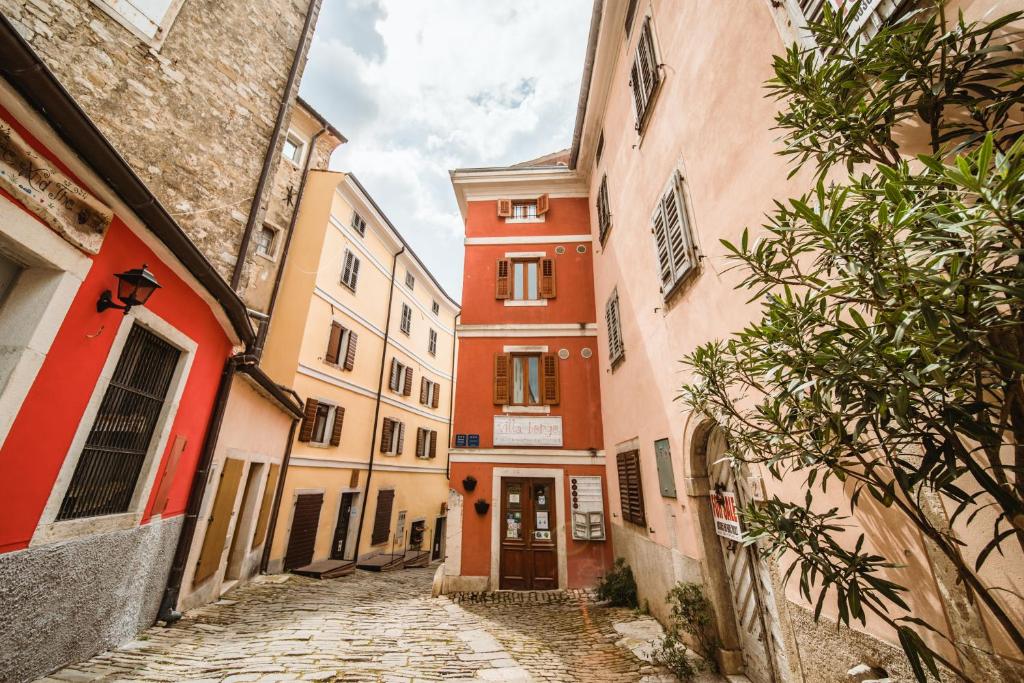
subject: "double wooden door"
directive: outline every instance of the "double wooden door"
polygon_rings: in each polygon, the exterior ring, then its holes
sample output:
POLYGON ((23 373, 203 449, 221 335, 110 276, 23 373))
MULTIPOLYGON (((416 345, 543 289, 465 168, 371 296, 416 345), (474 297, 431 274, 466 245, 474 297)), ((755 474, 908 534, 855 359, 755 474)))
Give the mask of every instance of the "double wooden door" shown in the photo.
POLYGON ((545 590, 558 588, 557 536, 555 532, 557 527, 554 484, 554 480, 546 478, 503 478, 501 487, 499 588, 515 590, 545 590))

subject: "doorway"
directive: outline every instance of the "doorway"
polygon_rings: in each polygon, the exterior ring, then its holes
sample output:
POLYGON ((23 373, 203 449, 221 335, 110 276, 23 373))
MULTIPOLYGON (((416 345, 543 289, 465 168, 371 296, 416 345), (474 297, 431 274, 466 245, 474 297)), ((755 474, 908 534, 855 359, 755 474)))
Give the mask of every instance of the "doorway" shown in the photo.
POLYGON ((310 564, 313 558, 321 508, 323 501, 323 493, 297 494, 295 503, 294 512, 284 563, 284 571, 310 564))
POLYGON ((355 508, 354 504, 356 492, 343 492, 341 498, 340 505, 330 558, 334 560, 345 560, 349 543, 349 534, 352 527, 351 521, 355 508))
POLYGON ((245 485, 239 510, 239 514, 232 537, 225 576, 229 580, 236 580, 240 578, 243 571, 243 566, 250 547, 250 537, 257 514, 256 508, 258 488, 262 478, 264 463, 250 463, 245 485))
POLYGON ((501 485, 499 589, 522 590, 550 590, 558 588, 557 527, 555 495, 555 481, 551 478, 502 478, 501 485))
POLYGON ((445 530, 446 517, 437 517, 434 528, 431 552, 431 561, 441 560, 443 557, 445 530))

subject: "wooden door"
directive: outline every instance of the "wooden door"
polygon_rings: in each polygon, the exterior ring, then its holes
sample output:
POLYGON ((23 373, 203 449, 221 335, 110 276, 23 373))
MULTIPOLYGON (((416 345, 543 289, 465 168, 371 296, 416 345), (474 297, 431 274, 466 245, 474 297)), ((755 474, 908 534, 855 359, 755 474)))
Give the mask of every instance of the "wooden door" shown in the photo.
POLYGON ((431 561, 442 559, 446 517, 437 517, 435 524, 432 544, 431 561))
MULTIPOLYGON (((746 675, 754 683, 772 683, 777 680, 775 657, 782 652, 781 634, 770 603, 772 589, 769 575, 754 547, 719 537, 725 565, 728 571, 732 600, 742 649, 746 675)), ((729 459, 723 459, 727 446, 724 434, 716 428, 708 438, 707 455, 711 485, 718 491, 729 492, 735 494, 737 508, 743 508, 751 498, 745 487, 746 477, 738 475, 729 459)))
POLYGON ((556 533, 557 523, 554 496, 554 479, 502 478, 499 574, 499 588, 515 590, 545 590, 558 588, 558 571, 556 533))
POLYGON ((345 556, 346 544, 349 531, 350 521, 355 493, 353 492, 347 492, 342 494, 336 529, 332 546, 331 559, 338 560, 345 560, 345 556))
POLYGON ((218 486, 193 580, 193 584, 197 584, 209 578, 219 569, 230 522, 235 513, 234 504, 244 465, 243 461, 231 458, 227 458, 220 474, 218 486))
POLYGON ((323 501, 323 493, 297 495, 295 506, 294 515, 284 562, 284 571, 310 564, 313 558, 320 513, 323 501))

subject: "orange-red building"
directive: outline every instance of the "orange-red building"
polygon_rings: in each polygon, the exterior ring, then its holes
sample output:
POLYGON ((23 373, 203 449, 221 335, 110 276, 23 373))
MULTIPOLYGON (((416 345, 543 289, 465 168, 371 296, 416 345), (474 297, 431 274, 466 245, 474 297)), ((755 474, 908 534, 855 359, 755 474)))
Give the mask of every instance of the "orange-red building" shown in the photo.
POLYGON ((612 561, 604 467, 589 208, 586 189, 557 154, 513 167, 453 170, 452 179, 466 228, 463 308, 459 326, 449 504, 444 590, 549 589, 591 586, 612 561))

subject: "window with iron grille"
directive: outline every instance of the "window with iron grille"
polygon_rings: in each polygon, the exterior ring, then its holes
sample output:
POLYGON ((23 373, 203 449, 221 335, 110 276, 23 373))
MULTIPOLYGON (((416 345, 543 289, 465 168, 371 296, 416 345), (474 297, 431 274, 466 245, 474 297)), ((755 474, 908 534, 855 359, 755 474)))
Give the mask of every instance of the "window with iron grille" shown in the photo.
POLYGON ((635 126, 636 130, 642 132, 649 117, 652 103, 660 82, 660 75, 658 62, 655 52, 650 18, 648 16, 644 21, 638 41, 631 72, 631 76, 629 84, 633 94, 636 119, 635 126))
POLYGON ((624 346, 622 337, 618 295, 617 290, 614 290, 606 303, 606 309, 605 314, 608 334, 609 356, 610 363, 613 369, 624 359, 624 346))
POLYGON ((181 352, 140 325, 135 325, 131 330, 104 395, 57 516, 58 521, 128 512, 139 477, 153 441, 153 437, 181 352))
POLYGON ((400 327, 401 331, 407 335, 409 335, 411 331, 412 313, 412 309, 407 304, 403 303, 402 306, 400 327))
POLYGON ((654 237, 660 277, 662 294, 667 299, 687 275, 694 269, 696 261, 694 253, 692 234, 685 195, 684 181, 680 173, 674 173, 652 216, 652 233, 654 237))
POLYGON ((353 215, 351 224, 352 228, 356 230, 361 236, 365 236, 366 227, 367 225, 365 219, 357 213, 354 212, 353 215))
POLYGON ((346 248, 343 259, 343 266, 340 282, 354 292, 357 286, 360 264, 360 259, 351 251, 346 248))
POLYGON ((606 237, 612 226, 609 206, 607 180, 607 176, 603 176, 597 198, 597 210, 599 230, 599 241, 604 244, 606 237))
POLYGON ((428 351, 432 356, 436 356, 437 350, 437 332, 430 328, 428 336, 428 351))

